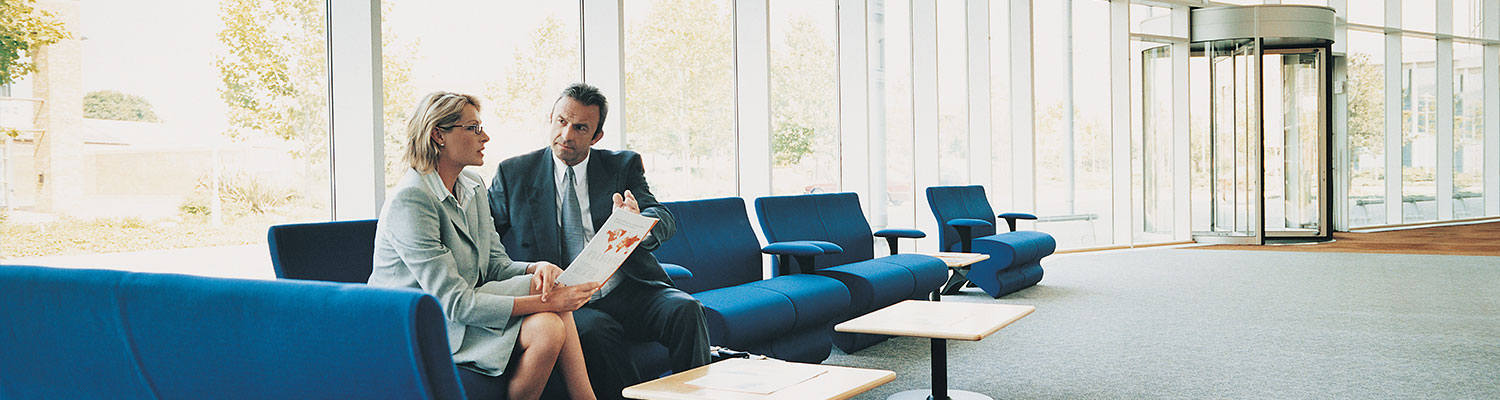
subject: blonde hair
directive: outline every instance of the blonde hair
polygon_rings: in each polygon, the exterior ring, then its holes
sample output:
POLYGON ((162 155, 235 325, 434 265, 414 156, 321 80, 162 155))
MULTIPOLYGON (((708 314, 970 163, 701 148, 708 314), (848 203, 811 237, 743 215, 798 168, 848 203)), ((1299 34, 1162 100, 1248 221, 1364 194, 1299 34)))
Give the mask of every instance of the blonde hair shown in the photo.
POLYGON ((481 107, 477 98, 471 95, 439 91, 428 94, 419 102, 405 128, 405 140, 406 148, 402 160, 421 173, 428 173, 435 170, 439 156, 439 147, 429 133, 438 127, 452 124, 462 117, 464 106, 472 104, 478 111, 481 107))

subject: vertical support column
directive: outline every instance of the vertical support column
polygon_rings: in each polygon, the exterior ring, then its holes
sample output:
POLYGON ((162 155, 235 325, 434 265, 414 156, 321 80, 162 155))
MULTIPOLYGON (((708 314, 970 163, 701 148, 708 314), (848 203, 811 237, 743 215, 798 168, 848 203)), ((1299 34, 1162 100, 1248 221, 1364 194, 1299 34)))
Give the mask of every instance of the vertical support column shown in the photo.
POLYGON ((1436 202, 1439 220, 1449 220, 1453 218, 1454 152, 1454 66, 1453 39, 1443 36, 1452 32, 1452 0, 1437 0, 1437 30, 1439 34, 1436 57, 1437 113, 1437 122, 1438 132, 1436 141, 1437 161, 1435 174, 1437 183, 1436 202))
MULTIPOLYGON (((1326 83, 1328 87, 1326 93, 1332 97, 1328 116, 1331 120, 1331 130, 1327 136, 1332 138, 1331 153, 1326 159, 1332 164, 1328 171, 1333 175, 1325 180, 1332 198, 1332 210, 1323 211, 1333 217, 1328 232, 1348 230, 1349 203, 1348 198, 1352 159, 1348 143, 1348 123, 1347 58, 1334 56, 1347 54, 1347 24, 1337 24, 1335 28, 1335 40, 1332 51, 1325 59, 1332 71, 1332 80, 1326 83)), ((1347 0, 1331 0, 1329 6, 1335 8, 1338 20, 1347 20, 1347 0)))
MULTIPOLYGON (((1173 237, 1177 240, 1191 240, 1191 164, 1190 139, 1191 135, 1190 118, 1190 95, 1189 69, 1190 43, 1182 41, 1173 43, 1172 48, 1172 85, 1173 95, 1172 146, 1174 217, 1173 237)), ((1177 37, 1187 39, 1190 35, 1190 7, 1183 5, 1173 5, 1171 12, 1171 35, 1177 37)))
MULTIPOLYGON (((768 7, 766 1, 750 0, 735 0, 733 13, 735 36, 734 50, 735 72, 736 121, 739 154, 738 191, 740 196, 749 199, 771 194, 771 153, 769 81, 768 7)), ((757 230, 759 225, 752 224, 757 230)))
MULTIPOLYGON (((918 193, 917 188, 924 188, 939 184, 940 174, 939 165, 938 120, 937 49, 936 0, 913 0, 911 4, 913 116, 915 142, 914 147, 914 170, 915 186, 913 192, 917 212, 931 209, 924 192, 918 193)), ((935 220, 927 218, 917 218, 917 229, 929 232, 937 232, 938 226, 935 220)), ((936 235, 931 235, 919 241, 922 251, 937 250, 936 235)))
MULTIPOLYGON (((1035 102, 1033 77, 1034 73, 1032 4, 1031 0, 1010 0, 1010 36, 1011 60, 1009 64, 1011 88, 1011 155, 1010 159, 1012 175, 1011 205, 1005 209, 1021 212, 1035 212, 1036 206, 1034 102, 1035 102)), ((1029 225, 1028 229, 1036 229, 1032 222, 1021 222, 1029 225)))
POLYGON ((627 134, 624 117, 628 103, 623 83, 623 18, 621 0, 582 0, 580 22, 582 32, 580 39, 582 76, 585 82, 597 87, 610 101, 610 113, 617 118, 606 118, 603 128, 606 134, 595 147, 611 149, 624 149, 627 134))
POLYGON ((883 181, 876 185, 871 185, 869 163, 870 154, 869 101, 869 70, 868 66, 866 0, 838 0, 837 14, 838 50, 837 56, 839 67, 838 79, 839 141, 842 161, 840 168, 842 190, 862 193, 863 207, 868 217, 876 213, 876 208, 880 208, 882 215, 888 204, 886 186, 883 181))
POLYGON ((328 0, 327 7, 330 84, 329 157, 332 173, 331 209, 335 220, 376 218, 384 198, 383 104, 380 0, 328 0))
POLYGON ((991 126, 992 122, 990 90, 991 82, 990 71, 989 26, 988 21, 990 4, 988 0, 967 0, 965 17, 966 23, 965 35, 967 44, 967 70, 968 82, 967 89, 968 103, 969 183, 981 185, 993 192, 993 169, 991 165, 991 126))
MULTIPOLYGON (((1402 38, 1400 34, 1386 33, 1385 70, 1385 179, 1386 191, 1385 202, 1386 218, 1387 224, 1399 224, 1403 222, 1402 171, 1401 157, 1403 141, 1401 96, 1402 84, 1402 56, 1401 52, 1402 38)), ((1386 0, 1386 27, 1401 27, 1401 0, 1386 0)))
POLYGON ((1110 88, 1109 92, 1111 108, 1111 163, 1112 223, 1113 231, 1111 244, 1133 245, 1132 225, 1131 166, 1130 158, 1131 132, 1130 70, 1131 52, 1129 29, 1129 11, 1130 5, 1128 1, 1112 1, 1110 7, 1109 38, 1110 42, 1110 88))
MULTIPOLYGON (((1484 151, 1484 192, 1485 216, 1500 215, 1500 45, 1489 44, 1484 46, 1483 54, 1484 62, 1483 70, 1484 82, 1484 151)), ((1500 39, 1500 0, 1485 0, 1483 9, 1484 17, 1484 35, 1486 39, 1500 39)))

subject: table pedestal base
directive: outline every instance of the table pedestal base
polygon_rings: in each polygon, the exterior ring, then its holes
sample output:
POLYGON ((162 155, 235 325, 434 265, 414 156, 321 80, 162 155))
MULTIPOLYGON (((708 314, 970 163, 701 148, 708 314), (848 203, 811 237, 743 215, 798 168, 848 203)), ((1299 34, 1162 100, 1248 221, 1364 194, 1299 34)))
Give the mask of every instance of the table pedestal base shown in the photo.
MULTIPOLYGON (((931 389, 915 390, 905 391, 894 394, 887 399, 891 400, 913 400, 932 399, 932 393, 931 389)), ((973 392, 960 390, 947 390, 949 400, 995 400, 985 395, 973 392)))

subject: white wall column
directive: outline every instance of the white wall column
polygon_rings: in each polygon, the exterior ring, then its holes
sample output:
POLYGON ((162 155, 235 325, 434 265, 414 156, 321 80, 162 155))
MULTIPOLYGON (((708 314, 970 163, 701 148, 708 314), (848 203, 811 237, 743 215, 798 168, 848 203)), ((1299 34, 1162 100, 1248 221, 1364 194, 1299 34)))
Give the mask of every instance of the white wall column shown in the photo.
POLYGON ((1112 242, 1107 244, 1129 245, 1133 243, 1131 170, 1132 166, 1130 154, 1131 140, 1131 98, 1130 94, 1132 54, 1129 27, 1130 20, 1129 13, 1129 1, 1111 1, 1110 6, 1109 38, 1110 42, 1110 75, 1109 92, 1111 108, 1111 166, 1112 242))
MULTIPOLYGON (((1403 144, 1401 95, 1402 87, 1401 65, 1402 61, 1402 37, 1398 34, 1386 33, 1385 65, 1385 89, 1385 180, 1386 190, 1385 207, 1387 224, 1399 224, 1403 222, 1402 179, 1402 144, 1403 144)), ((1401 26, 1401 0, 1386 0, 1386 26, 1401 26)))
POLYGON ((584 82, 597 86, 610 102, 610 114, 617 118, 607 118, 603 127, 606 134, 595 147, 609 149, 624 149, 628 133, 624 117, 628 103, 623 81, 623 27, 622 0, 581 0, 581 65, 584 82))
MULTIPOLYGON (((1191 240, 1191 163, 1190 140, 1191 135, 1190 118, 1190 93, 1189 68, 1190 44, 1186 41, 1172 43, 1173 106, 1172 167, 1174 217, 1173 236, 1175 240, 1191 240)), ((1180 38, 1190 38, 1190 7, 1182 5, 1173 5, 1171 12, 1171 35, 1180 38)))
MULTIPOLYGON (((1484 136, 1484 193, 1485 215, 1489 216, 1500 215, 1500 45, 1492 44, 1485 46, 1483 51, 1484 99, 1485 115, 1483 124, 1484 136)), ((1500 0, 1484 0, 1484 34, 1486 39, 1500 39, 1500 0)))
MULTIPOLYGON (((771 193, 770 175, 771 171, 770 132, 768 6, 765 1, 751 0, 735 0, 733 12, 734 27, 735 87, 735 112, 738 147, 738 194, 749 201, 771 193)), ((759 224, 752 224, 757 230, 759 224)))
POLYGON ((839 145, 841 153, 840 173, 843 191, 859 192, 867 218, 874 215, 877 207, 884 209, 888 205, 886 187, 883 182, 877 186, 871 185, 869 164, 870 155, 869 98, 869 76, 867 36, 867 6, 865 0, 838 0, 837 17, 839 76, 838 74, 839 145))
MULTIPOLYGON (((912 189, 917 212, 930 209, 924 190, 919 195, 917 190, 939 184, 940 172, 939 168, 938 121, 937 49, 936 0, 913 0, 911 4, 912 52, 913 121, 915 142, 914 147, 914 176, 916 186, 912 189)), ((936 251, 938 245, 935 234, 931 234, 926 238, 918 241, 918 251, 936 251)), ((928 232, 937 232, 938 227, 935 221, 929 218, 916 218, 916 228, 928 232)))
POLYGON ((1437 0, 1437 30, 1440 38, 1437 42, 1436 64, 1437 106, 1437 124, 1438 130, 1436 142, 1437 160, 1436 171, 1437 190, 1435 199, 1438 213, 1437 220, 1449 220, 1453 218, 1454 141, 1454 79, 1453 40, 1442 35, 1452 33, 1452 0, 1437 0))
POLYGON ((329 159, 331 167, 332 185, 331 206, 334 220, 377 218, 385 194, 384 173, 383 104, 380 0, 329 0, 327 4, 330 121, 329 159))

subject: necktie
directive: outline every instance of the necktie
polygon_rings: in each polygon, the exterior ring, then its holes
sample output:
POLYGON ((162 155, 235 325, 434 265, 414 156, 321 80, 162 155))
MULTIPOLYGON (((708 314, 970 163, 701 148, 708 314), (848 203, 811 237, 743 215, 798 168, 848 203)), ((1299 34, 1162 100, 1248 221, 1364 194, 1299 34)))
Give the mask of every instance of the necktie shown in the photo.
POLYGON ((587 240, 576 188, 576 178, 574 170, 570 165, 565 174, 562 190, 562 207, 561 224, 565 257, 564 268, 576 258, 583 248, 587 240))

